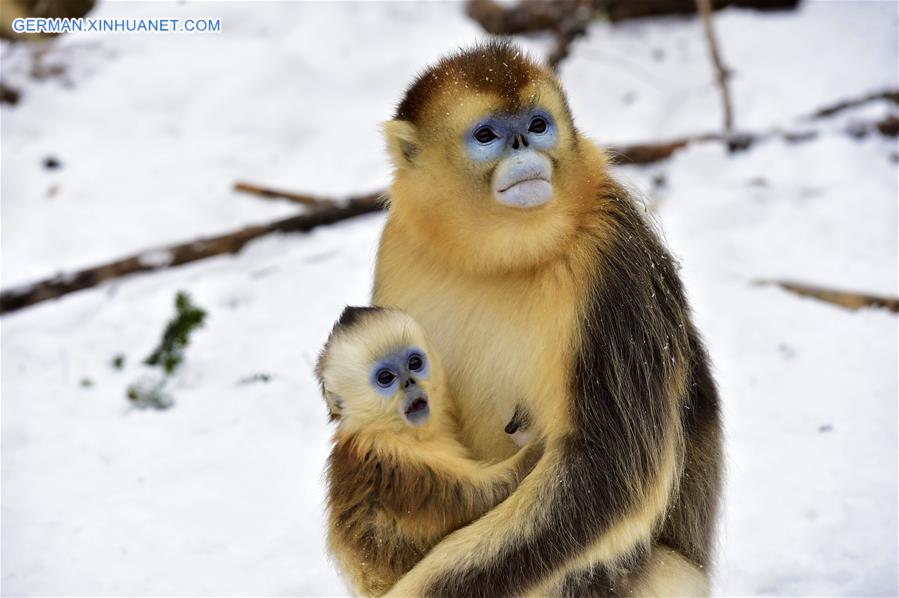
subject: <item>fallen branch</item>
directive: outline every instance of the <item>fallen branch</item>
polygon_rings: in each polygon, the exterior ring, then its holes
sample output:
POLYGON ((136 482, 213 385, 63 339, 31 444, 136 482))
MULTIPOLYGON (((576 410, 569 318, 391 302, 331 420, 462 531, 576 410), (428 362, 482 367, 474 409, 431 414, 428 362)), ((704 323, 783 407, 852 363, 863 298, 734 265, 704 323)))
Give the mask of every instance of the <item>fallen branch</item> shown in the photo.
MULTIPOLYGON (((697 9, 702 19, 704 31, 710 55, 716 75, 716 82, 721 93, 723 112, 723 131, 726 137, 730 138, 733 133, 734 125, 733 110, 729 84, 730 71, 723 64, 712 18, 713 9, 711 0, 696 0, 697 9)), ((731 147, 731 152, 736 148, 731 147)))
POLYGON ((675 152, 686 147, 692 143, 698 143, 706 140, 706 136, 698 136, 694 137, 686 137, 657 143, 639 144, 624 146, 612 146, 605 149, 613 158, 615 163, 621 165, 642 165, 652 163, 670 158, 675 152))
POLYGON ((899 89, 889 89, 872 93, 856 98, 841 101, 821 108, 809 115, 805 120, 812 120, 826 118, 834 115, 842 111, 860 106, 871 102, 883 100, 899 105, 899 89))
POLYGON ((226 234, 142 252, 122 259, 72 273, 61 274, 52 278, 4 291, 0 295, 0 313, 8 313, 47 300, 57 298, 76 291, 97 286, 104 282, 130 274, 153 271, 192 262, 217 255, 237 253, 250 241, 265 235, 277 232, 306 232, 318 226, 327 225, 382 209, 384 204, 381 194, 372 194, 353 198, 339 204, 335 202, 299 215, 290 217, 266 224, 246 227, 226 234))
POLYGON ((19 101, 22 93, 16 88, 6 85, 4 82, 0 81, 0 104, 16 105, 19 101))
POLYGON ((547 57, 547 62, 554 71, 558 71, 560 63, 569 56, 573 42, 578 38, 586 35, 588 26, 595 13, 594 3, 589 1, 576 2, 574 7, 560 20, 555 30, 556 43, 554 48, 547 57))
MULTIPOLYGON (((697 13, 696 0, 566 0, 544 1, 526 0, 513 4, 502 4, 493 0, 467 0, 467 15, 477 22, 489 33, 496 35, 511 35, 558 30, 561 22, 580 6, 589 6, 591 13, 598 13, 605 16, 612 22, 667 15, 685 15, 697 13)), ((730 6, 755 9, 761 11, 795 9, 800 0, 713 0, 712 6, 715 11, 730 6)))
MULTIPOLYGON (((793 130, 774 129, 763 132, 744 132, 734 133, 729 136, 719 133, 708 133, 677 138, 659 142, 617 146, 608 146, 606 150, 618 165, 644 165, 670 158, 674 153, 693 144, 713 142, 726 143, 731 151, 747 149, 758 143, 778 139, 790 144, 805 143, 818 137, 818 131, 811 129, 799 129, 793 130)), ((858 121, 848 124, 844 133, 856 138, 861 138, 871 134, 877 133, 886 137, 899 137, 899 116, 889 115, 877 121, 858 121)))
POLYGON ((286 191, 262 187, 248 183, 239 181, 234 184, 234 191, 246 193, 268 199, 284 199, 307 206, 319 208, 336 205, 332 200, 286 191))
POLYGON ((747 149, 757 142, 780 136, 789 142, 794 143, 808 140, 816 137, 816 131, 786 132, 776 130, 763 133, 739 133, 728 136, 720 133, 708 133, 683 137, 656 143, 637 144, 622 146, 610 146, 605 149, 613 158, 614 162, 619 165, 642 165, 649 164, 669 158, 678 151, 694 144, 712 142, 722 142, 727 143, 729 148, 733 148, 741 150, 747 149))
POLYGON ((525 1, 512 5, 503 5, 493 0, 468 0, 466 7, 467 15, 480 24, 486 32, 496 35, 510 35, 537 32, 550 32, 554 34, 556 43, 546 60, 550 67, 556 70, 560 62, 570 54, 570 47, 574 40, 586 33, 588 23, 593 17, 597 8, 597 0, 558 0, 553 2, 541 1, 525 1))
MULTIPOLYGON (((597 0, 599 7, 613 23, 626 20, 669 15, 687 15, 694 14, 697 9, 695 0, 597 0)), ((713 0, 712 6, 715 11, 728 7, 736 7, 753 9, 762 11, 791 10, 798 6, 800 0, 713 0)))
POLYGON ((753 283, 758 286, 777 286, 789 292, 802 296, 816 299, 852 310, 857 310, 870 307, 884 309, 894 313, 899 313, 899 298, 879 296, 870 294, 819 287, 796 282, 776 280, 758 280, 753 283))
POLYGON ((576 2, 569 0, 564 0, 553 2, 523 2, 513 5, 504 5, 492 0, 468 0, 466 7, 466 14, 481 25, 486 32, 496 35, 510 35, 542 31, 551 31, 557 29, 566 12, 570 11, 576 2))

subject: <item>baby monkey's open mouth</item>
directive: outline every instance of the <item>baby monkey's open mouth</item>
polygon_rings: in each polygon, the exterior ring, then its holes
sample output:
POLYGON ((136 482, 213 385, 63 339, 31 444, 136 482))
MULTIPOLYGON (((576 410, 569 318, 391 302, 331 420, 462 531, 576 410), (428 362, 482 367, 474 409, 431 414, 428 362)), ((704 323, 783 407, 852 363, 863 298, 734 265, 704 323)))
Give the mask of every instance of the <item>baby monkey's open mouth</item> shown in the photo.
POLYGON ((411 415, 428 409, 428 403, 426 399, 420 398, 415 398, 406 410, 406 416, 411 415))
POLYGON ((404 410, 404 414, 407 420, 414 425, 419 425, 425 421, 429 415, 429 407, 427 395, 421 395, 414 397, 410 397, 405 403, 404 410))

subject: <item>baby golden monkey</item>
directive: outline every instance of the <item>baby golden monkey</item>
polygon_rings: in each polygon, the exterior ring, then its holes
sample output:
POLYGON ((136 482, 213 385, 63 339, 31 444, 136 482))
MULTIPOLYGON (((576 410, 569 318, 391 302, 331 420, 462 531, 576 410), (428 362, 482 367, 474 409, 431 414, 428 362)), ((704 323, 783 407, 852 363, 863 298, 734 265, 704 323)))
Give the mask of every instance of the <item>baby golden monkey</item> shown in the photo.
POLYGON ((396 596, 621 595, 706 593, 721 468, 720 421, 717 391, 672 258, 628 191, 611 178, 604 153, 577 130, 557 77, 509 43, 493 42, 447 57, 422 73, 411 85, 385 129, 394 171, 387 222, 380 244, 372 304, 404 309, 424 327, 442 357, 450 392, 457 397, 461 439, 477 458, 500 461, 516 448, 500 429, 520 403, 546 438, 545 455, 513 494, 483 517, 445 538, 389 591, 396 596))
MULTIPOLYGON (((338 421, 328 467, 329 550, 356 595, 382 595, 445 535, 478 518, 510 495, 541 456, 540 442, 532 444, 501 464, 487 465, 469 458, 467 450, 456 440, 442 366, 420 327, 410 316, 398 310, 348 307, 337 322, 315 368, 333 420, 338 421)), ((520 413, 509 425, 509 433, 516 433, 525 420, 520 413)))

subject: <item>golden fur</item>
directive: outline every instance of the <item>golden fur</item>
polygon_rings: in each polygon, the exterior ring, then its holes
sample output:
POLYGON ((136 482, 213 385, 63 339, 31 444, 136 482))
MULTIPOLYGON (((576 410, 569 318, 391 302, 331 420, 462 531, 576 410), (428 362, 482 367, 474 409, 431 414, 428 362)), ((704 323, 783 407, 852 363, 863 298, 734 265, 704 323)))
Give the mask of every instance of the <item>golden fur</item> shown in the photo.
MULTIPOLYGON (((572 574, 594 568, 613 584, 617 580, 632 589, 665 587, 674 569, 659 564, 655 545, 660 533, 702 565, 707 564, 719 469, 717 399, 703 348, 693 328, 672 261, 625 191, 609 177, 606 155, 576 130, 557 79, 509 45, 491 44, 447 58, 421 76, 408 93, 396 119, 385 125, 389 152, 395 165, 388 217, 378 255, 372 304, 405 309, 427 330, 446 367, 450 393, 456 396, 462 442, 480 459, 498 461, 514 453, 515 445, 500 430, 521 403, 548 440, 544 458, 510 497, 479 520, 445 538, 391 590, 390 595, 411 596, 463 593, 488 596, 561 587, 572 574), (535 104, 550 113, 558 125, 558 143, 547 153, 553 164, 551 202, 525 211, 493 202, 489 187, 492 164, 473 164, 459 141, 473 122, 487 115, 535 104), (520 80, 494 87, 476 82, 471 73, 498 73, 506 69, 520 80), (704 482, 680 489, 685 466, 704 482), (638 574, 618 573, 622 562, 642 563, 638 574), (569 495, 569 485, 593 496, 569 495), (691 403, 702 417, 689 413, 691 403)), ((706 577, 695 564, 689 575, 706 577)))

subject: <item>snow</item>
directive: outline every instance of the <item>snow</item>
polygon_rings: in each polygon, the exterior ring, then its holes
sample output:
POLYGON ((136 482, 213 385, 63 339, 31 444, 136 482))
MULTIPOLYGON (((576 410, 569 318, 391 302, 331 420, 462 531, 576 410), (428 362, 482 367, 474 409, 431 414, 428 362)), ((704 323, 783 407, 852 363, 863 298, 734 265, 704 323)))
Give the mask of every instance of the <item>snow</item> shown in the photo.
MULTIPOLYGON (((737 128, 756 131, 786 124, 817 109, 852 95, 896 86, 897 8, 894 2, 866 2, 859 6, 850 1, 805 1, 797 12, 759 14, 753 11, 729 9, 718 13, 715 22, 723 60, 732 71, 731 86, 737 128)), ((674 17, 594 26, 589 37, 561 67, 578 126, 599 139, 617 142, 668 138, 720 129, 720 96, 714 81, 701 21, 674 17)))
MULTIPOLYGON (((382 215, 375 214, 300 235, 274 235, 255 241, 238 254, 124 279, 3 316, 0 373, 2 403, 2 592, 7 595, 344 595, 346 591, 324 554, 322 473, 330 432, 311 370, 317 352, 343 305, 367 303, 382 215), (171 391, 177 404, 167 411, 134 410, 124 390, 147 372, 140 362, 154 347, 181 288, 209 312, 207 325, 197 332, 171 391), (110 365, 119 352, 127 357, 123 370, 110 365)), ((851 311, 752 282, 777 278, 895 296, 897 289, 897 142, 873 136, 858 141, 842 132, 854 120, 879 118, 896 107, 876 103, 818 123, 803 117, 835 101, 897 86, 897 12, 894 2, 806 2, 799 12, 763 14, 727 9, 716 18, 725 61, 734 69, 734 102, 738 125, 748 130, 814 129, 819 136, 800 145, 772 139, 734 156, 716 144, 696 145, 655 166, 617 169, 657 209, 653 215, 675 255, 715 365, 726 416, 728 470, 715 588, 719 595, 897 595, 897 325, 895 315, 881 310, 851 311)), ((383 188, 390 176, 378 128, 415 72, 437 56, 482 36, 458 3, 276 3, 260 8, 241 3, 103 3, 93 16, 222 17, 222 34, 70 34, 53 41, 43 63, 66 65, 65 76, 36 81, 26 48, 2 45, 3 81, 23 89, 20 105, 2 107, 2 288, 137 252, 153 263, 167 258, 156 247, 293 214, 298 207, 231 192, 236 179, 335 197, 383 188), (61 160, 59 170, 41 166, 48 155, 61 160)), ((718 129, 721 112, 698 22, 673 18, 618 25, 595 24, 561 69, 579 128, 602 142, 634 142, 718 129)), ((535 54, 547 51, 548 38, 522 39, 535 54)))

